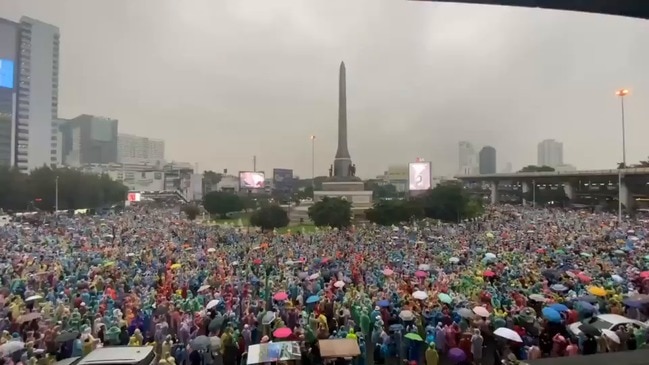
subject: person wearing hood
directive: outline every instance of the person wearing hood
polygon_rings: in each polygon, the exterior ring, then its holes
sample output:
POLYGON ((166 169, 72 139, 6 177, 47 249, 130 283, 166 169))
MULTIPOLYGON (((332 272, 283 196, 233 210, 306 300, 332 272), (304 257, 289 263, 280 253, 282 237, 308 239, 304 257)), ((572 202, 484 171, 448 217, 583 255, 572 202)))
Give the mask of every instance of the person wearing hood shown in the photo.
POLYGON ((429 344, 429 346, 425 352, 426 365, 439 365, 439 356, 438 352, 436 348, 436 344, 434 342, 429 344))
POLYGON ((435 331, 435 340, 436 350, 441 353, 445 353, 446 347, 446 335, 445 331, 442 327, 442 323, 438 323, 436 328, 435 331))
POLYGON ((484 340, 481 334, 479 329, 474 329, 474 333, 471 337, 471 353, 475 364, 478 365, 482 364, 483 352, 483 346, 484 340))

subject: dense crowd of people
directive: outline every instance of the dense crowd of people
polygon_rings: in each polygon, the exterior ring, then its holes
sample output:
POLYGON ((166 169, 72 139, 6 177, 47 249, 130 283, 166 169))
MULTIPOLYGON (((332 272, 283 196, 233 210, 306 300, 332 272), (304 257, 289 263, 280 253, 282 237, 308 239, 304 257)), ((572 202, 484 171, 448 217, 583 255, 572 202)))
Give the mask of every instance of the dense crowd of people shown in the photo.
MULTIPOLYGON (((252 345, 297 341, 302 364, 318 364, 328 361, 320 352, 318 339, 351 338, 359 343, 360 355, 351 360, 331 359, 366 364, 408 361, 412 364, 488 364, 534 360, 543 357, 574 356, 639 349, 646 344, 649 291, 649 250, 646 246, 647 223, 636 220, 618 222, 615 216, 599 213, 507 207, 492 208, 480 219, 460 224, 440 224, 422 221, 399 227, 360 225, 344 231, 324 229, 312 232, 262 233, 250 228, 214 225, 185 219, 179 209, 132 207, 114 216, 45 216, 0 227, 0 350, 3 364, 42 364, 87 354, 98 347, 154 345, 160 362, 191 365, 252 363, 246 358, 252 345)), ((280 359, 267 358, 252 362, 269 363, 280 359)))

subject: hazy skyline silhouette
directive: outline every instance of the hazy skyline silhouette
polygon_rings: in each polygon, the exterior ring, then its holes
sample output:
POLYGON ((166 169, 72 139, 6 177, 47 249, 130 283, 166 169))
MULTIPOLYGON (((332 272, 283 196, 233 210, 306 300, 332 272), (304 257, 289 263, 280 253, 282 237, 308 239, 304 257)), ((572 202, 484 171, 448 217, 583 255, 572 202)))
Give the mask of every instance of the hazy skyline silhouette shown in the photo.
POLYGON ((0 0, 0 17, 17 21, 23 14, 57 26, 61 30, 59 116, 67 119, 84 113, 118 118, 121 132, 165 139, 167 159, 197 163, 201 169, 252 170, 252 156, 257 155, 257 167, 270 175, 273 168, 293 168, 302 178, 311 176, 311 134, 316 135, 316 175, 325 175, 335 155, 337 139, 338 67, 343 60, 347 69, 348 136, 350 153, 361 177, 374 177, 390 165, 407 163, 420 157, 433 162, 433 175, 454 175, 458 168, 458 141, 471 141, 477 149, 487 144, 497 149, 499 170, 509 161, 516 169, 536 162, 536 144, 549 137, 564 143, 564 160, 582 169, 614 168, 621 159, 620 106, 614 90, 624 87, 632 91, 626 100, 627 159, 630 164, 649 156, 644 136, 649 135, 649 21, 600 15, 506 7, 410 2, 403 0, 293 0, 257 1, 235 0, 178 2, 170 0, 107 1, 41 0, 0 0))

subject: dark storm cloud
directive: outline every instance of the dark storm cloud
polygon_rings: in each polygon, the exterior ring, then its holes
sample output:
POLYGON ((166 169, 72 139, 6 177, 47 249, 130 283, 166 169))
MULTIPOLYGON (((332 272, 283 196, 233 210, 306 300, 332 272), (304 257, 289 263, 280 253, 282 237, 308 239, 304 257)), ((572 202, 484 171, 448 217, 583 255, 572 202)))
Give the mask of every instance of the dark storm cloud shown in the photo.
POLYGON ((0 16, 16 20, 24 14, 61 27, 61 114, 65 116, 89 113, 119 118, 121 131, 166 139, 168 158, 199 163, 201 168, 238 170, 252 168, 252 155, 258 155, 258 167, 269 172, 274 167, 295 168, 298 174, 310 175, 310 134, 316 134, 317 170, 324 175, 335 153, 337 105, 337 75, 339 62, 344 59, 347 67, 350 151, 362 177, 377 175, 390 164, 405 163, 419 156, 433 161, 435 173, 449 175, 457 171, 457 141, 470 140, 478 147, 487 143, 497 147, 500 167, 510 160, 516 166, 536 162, 536 145, 541 139, 554 138, 564 142, 566 161, 582 168, 609 168, 620 159, 619 105, 614 95, 615 88, 628 87, 633 93, 628 99, 628 160, 633 161, 649 156, 643 136, 649 134, 649 42, 649 22, 615 17, 525 9, 382 0, 166 1, 0 0, 0 16))

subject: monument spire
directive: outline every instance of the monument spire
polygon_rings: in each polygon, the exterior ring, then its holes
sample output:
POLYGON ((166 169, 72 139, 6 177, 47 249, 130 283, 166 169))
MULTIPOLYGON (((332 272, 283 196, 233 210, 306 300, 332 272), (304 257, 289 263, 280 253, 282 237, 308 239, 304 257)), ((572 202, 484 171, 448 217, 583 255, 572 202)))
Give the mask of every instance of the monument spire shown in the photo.
POLYGON ((338 122, 338 144, 334 164, 334 176, 339 177, 347 177, 352 175, 350 172, 352 167, 351 158, 348 150, 347 135, 347 119, 346 96, 346 70, 344 62, 341 61, 339 73, 339 99, 338 122))

